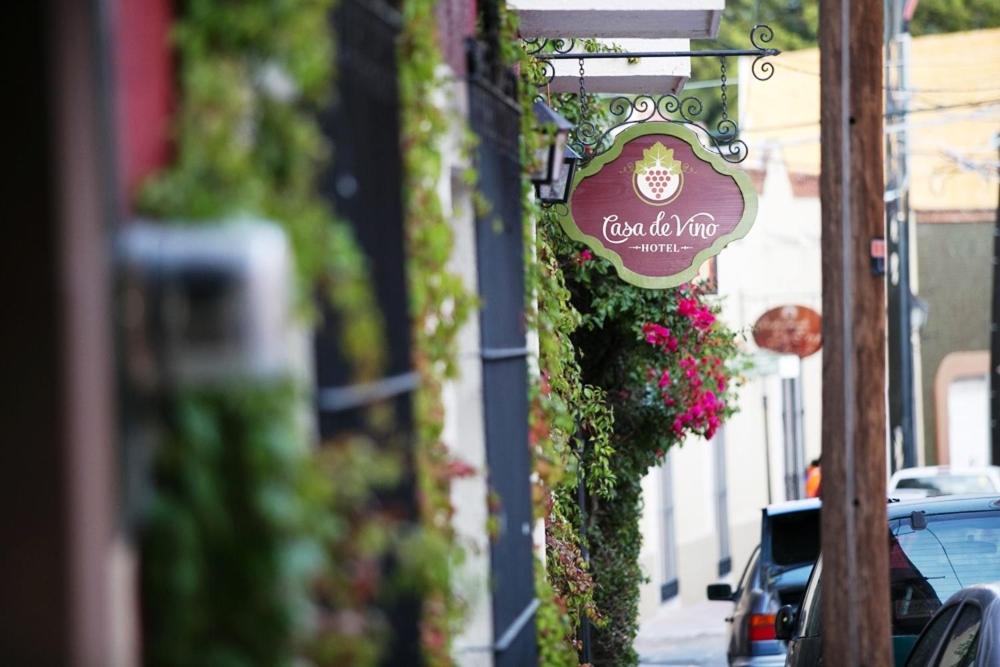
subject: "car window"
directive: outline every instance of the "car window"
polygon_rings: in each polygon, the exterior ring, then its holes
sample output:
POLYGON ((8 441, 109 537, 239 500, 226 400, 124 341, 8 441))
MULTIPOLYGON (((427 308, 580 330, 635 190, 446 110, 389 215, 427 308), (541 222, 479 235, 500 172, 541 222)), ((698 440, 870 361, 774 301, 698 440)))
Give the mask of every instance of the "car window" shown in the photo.
POLYGON ((756 568, 759 557, 759 544, 754 550, 749 559, 741 577, 737 589, 737 593, 744 591, 748 586, 753 574, 753 572, 756 568))
POLYGON ((894 489, 912 489, 926 491, 929 497, 944 495, 973 494, 990 494, 998 490, 989 476, 985 474, 981 475, 943 475, 900 479, 894 489))
POLYGON ((909 517, 891 522, 890 551, 890 575, 893 635, 917 635, 941 604, 964 586, 1000 580, 1000 512, 986 512, 970 512, 926 517, 926 527, 914 529, 909 517))
POLYGON ((961 611, 945 642, 937 667, 966 667, 973 664, 976 656, 981 622, 981 613, 978 607, 972 604, 966 604, 961 611))
POLYGON ((942 611, 926 629, 914 647, 906 663, 907 667, 927 667, 934 656, 934 652, 947 629, 958 608, 958 604, 950 606, 942 611))
POLYGON ((818 509, 774 515, 769 518, 770 529, 769 536, 771 547, 771 561, 777 566, 791 566, 814 562, 819 555, 820 545, 820 514, 818 509))
POLYGON ((799 637, 812 637, 821 635, 821 589, 822 559, 818 559, 811 574, 801 606, 795 635, 799 637))

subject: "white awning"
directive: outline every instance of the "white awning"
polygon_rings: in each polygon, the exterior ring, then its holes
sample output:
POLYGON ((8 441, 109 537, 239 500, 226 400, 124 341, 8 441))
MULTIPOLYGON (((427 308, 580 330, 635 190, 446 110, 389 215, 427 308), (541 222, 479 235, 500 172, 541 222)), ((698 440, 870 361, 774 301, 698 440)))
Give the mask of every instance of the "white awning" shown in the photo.
MULTIPOLYGON (((598 93, 647 94, 655 95, 680 92, 691 74, 690 58, 686 57, 670 58, 643 58, 632 64, 625 58, 585 60, 585 85, 588 92, 598 93)), ((646 52, 681 52, 690 50, 690 42, 686 39, 607 39, 602 42, 616 45, 628 53, 646 52)), ((553 92, 577 92, 579 88, 579 61, 575 59, 550 61, 556 70, 550 87, 553 92)), ((582 51, 578 41, 574 52, 582 51)))
POLYGON ((510 0, 509 6, 519 13, 521 36, 525 38, 550 37, 576 37, 580 36, 659 39, 664 38, 713 38, 717 36, 720 18, 725 6, 725 0, 510 0))

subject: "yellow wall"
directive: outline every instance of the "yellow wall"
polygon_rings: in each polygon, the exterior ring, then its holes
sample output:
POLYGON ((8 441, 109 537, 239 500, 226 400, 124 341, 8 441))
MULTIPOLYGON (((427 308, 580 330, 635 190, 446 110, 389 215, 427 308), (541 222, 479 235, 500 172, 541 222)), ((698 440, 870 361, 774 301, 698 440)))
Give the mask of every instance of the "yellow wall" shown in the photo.
MULTIPOLYGON (((997 184, 995 173, 997 154, 994 138, 1000 128, 1000 29, 920 37, 913 40, 911 55, 911 102, 910 127, 912 187, 911 204, 914 209, 991 209, 997 206, 997 184), (943 106, 954 107, 932 111, 918 111, 943 106), (963 103, 977 106, 955 107, 963 103)), ((819 57, 816 49, 785 53, 774 59, 776 71, 772 79, 764 83, 753 81, 741 88, 744 132, 752 148, 771 143, 780 144, 789 172, 819 174, 819 57)))

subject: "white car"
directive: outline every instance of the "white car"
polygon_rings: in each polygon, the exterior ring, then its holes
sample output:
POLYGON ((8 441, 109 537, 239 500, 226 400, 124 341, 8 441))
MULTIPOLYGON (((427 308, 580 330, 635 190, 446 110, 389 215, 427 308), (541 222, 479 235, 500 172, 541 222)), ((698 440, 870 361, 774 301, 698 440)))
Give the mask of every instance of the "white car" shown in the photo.
POLYGON ((893 474, 888 485, 888 496, 900 499, 969 494, 987 494, 1000 493, 1000 466, 987 466, 976 468, 966 468, 946 466, 928 466, 902 469, 893 474))

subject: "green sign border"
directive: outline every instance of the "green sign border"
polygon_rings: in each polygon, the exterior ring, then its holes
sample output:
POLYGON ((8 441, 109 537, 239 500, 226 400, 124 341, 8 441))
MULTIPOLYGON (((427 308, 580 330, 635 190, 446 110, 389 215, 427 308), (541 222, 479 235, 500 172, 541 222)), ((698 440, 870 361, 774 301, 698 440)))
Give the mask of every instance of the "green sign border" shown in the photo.
POLYGON ((572 193, 565 207, 565 212, 559 212, 556 217, 564 231, 573 239, 585 244, 597 254, 613 264, 620 278, 626 282, 648 289, 661 289, 677 286, 695 277, 700 266, 710 258, 720 253, 728 244, 745 236, 754 224, 758 207, 757 194, 748 175, 743 171, 729 163, 719 155, 704 148, 694 132, 674 122, 652 121, 637 124, 624 130, 616 136, 612 147, 576 173, 571 192, 575 193, 577 187, 583 180, 600 172, 603 167, 620 156, 625 144, 637 138, 653 134, 674 136, 691 146, 696 156, 711 165, 718 173, 734 179, 744 199, 744 211, 739 223, 731 233, 718 237, 712 245, 696 254, 688 267, 678 273, 666 276, 648 276, 637 273, 625 267, 621 256, 603 244, 595 237, 581 231, 574 220, 571 211, 572 193))

